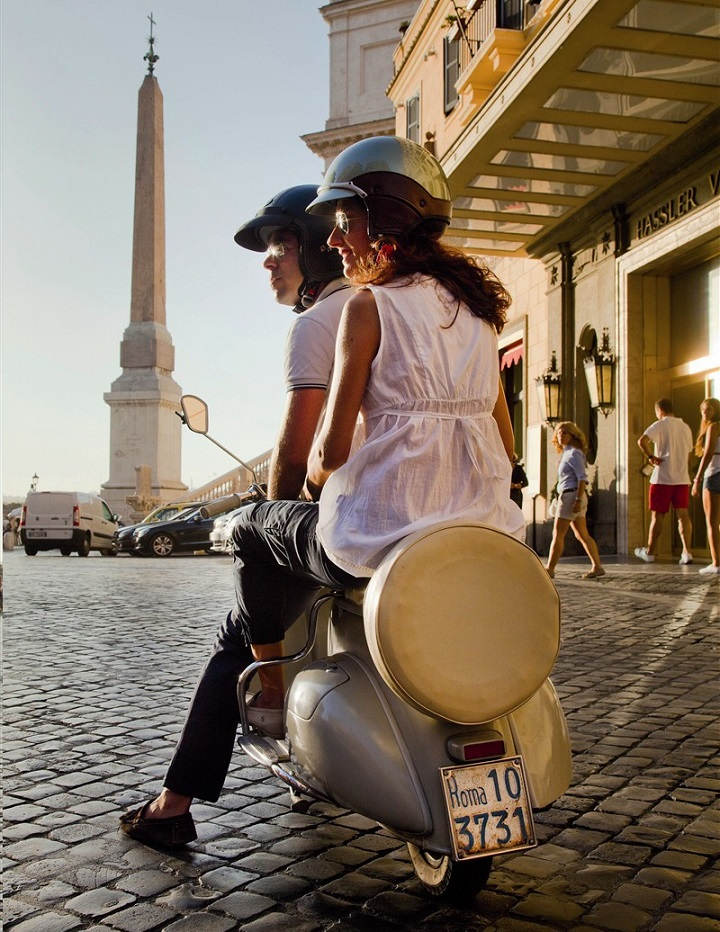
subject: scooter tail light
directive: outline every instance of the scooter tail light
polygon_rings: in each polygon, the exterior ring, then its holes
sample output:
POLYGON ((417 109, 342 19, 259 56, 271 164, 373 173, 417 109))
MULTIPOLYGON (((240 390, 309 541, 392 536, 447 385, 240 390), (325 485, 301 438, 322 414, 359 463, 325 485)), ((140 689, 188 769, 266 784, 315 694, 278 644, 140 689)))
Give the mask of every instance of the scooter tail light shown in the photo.
POLYGON ((491 760, 501 758, 506 755, 506 748, 503 736, 496 730, 483 729, 485 730, 451 736, 447 741, 447 748, 449 756, 454 760, 461 763, 491 760))
POLYGON ((23 504, 20 523, 20 527, 26 527, 27 510, 27 506, 23 504))
POLYGON ((464 758, 466 761, 485 760, 505 756, 505 745, 504 740, 500 739, 467 744, 464 747, 464 758))
POLYGON ((80 522, 79 507, 77 504, 73 506, 73 527, 80 527, 80 522))

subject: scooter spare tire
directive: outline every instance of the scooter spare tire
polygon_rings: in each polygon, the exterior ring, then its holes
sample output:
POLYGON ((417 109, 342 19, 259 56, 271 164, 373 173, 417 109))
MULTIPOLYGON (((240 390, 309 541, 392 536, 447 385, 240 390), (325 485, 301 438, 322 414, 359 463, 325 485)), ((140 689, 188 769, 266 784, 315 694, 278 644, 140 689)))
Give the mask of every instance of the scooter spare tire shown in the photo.
POLYGON ((462 725, 479 725, 516 710, 537 692, 551 672, 560 643, 560 603, 557 591, 537 555, 518 539, 487 526, 459 520, 431 526, 405 538, 385 557, 369 581, 363 601, 364 628, 373 662, 386 683, 400 698, 422 712, 462 725))
POLYGON ((492 856, 477 858, 459 862, 453 861, 449 855, 437 854, 423 850, 411 843, 407 843, 408 850, 415 873, 423 887, 433 896, 442 896, 460 901, 471 899, 485 887, 492 867, 492 856))

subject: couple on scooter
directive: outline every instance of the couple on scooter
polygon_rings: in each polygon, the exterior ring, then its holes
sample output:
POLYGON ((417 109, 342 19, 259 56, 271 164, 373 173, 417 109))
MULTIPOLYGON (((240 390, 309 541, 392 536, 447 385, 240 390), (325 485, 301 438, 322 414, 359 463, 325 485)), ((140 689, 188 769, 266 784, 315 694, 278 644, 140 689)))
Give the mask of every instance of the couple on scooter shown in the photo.
MULTIPOLYGON (((121 828, 131 836, 150 843, 181 844, 196 838, 189 807, 193 797, 217 800, 229 765, 238 718, 234 692, 238 669, 253 661, 280 657, 284 633, 321 587, 353 588, 368 578, 394 544, 419 529, 457 517, 481 522, 524 539, 523 515, 509 497, 513 436, 505 398, 499 382, 497 339, 511 299, 490 271, 440 241, 452 213, 448 183, 437 161, 423 147, 396 137, 377 137, 356 143, 336 157, 308 209, 310 216, 331 217, 328 245, 339 254, 345 276, 357 290, 341 292, 344 305, 337 335, 332 381, 322 425, 307 459, 302 500, 269 501, 247 506, 234 531, 236 604, 219 633, 215 651, 197 687, 182 736, 159 797, 122 817, 121 828), (219 706, 229 706, 218 720, 219 706)), ((282 734, 284 689, 280 666, 260 671, 261 690, 248 709, 250 723, 267 734, 282 734)))

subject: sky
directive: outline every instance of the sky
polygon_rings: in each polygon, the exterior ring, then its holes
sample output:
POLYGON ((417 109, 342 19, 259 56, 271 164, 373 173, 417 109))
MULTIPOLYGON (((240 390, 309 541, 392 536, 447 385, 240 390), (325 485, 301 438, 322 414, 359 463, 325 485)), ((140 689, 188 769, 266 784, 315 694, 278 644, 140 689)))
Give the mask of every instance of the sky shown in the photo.
MULTIPOLYGON (((298 136, 325 128, 329 100, 327 27, 314 0, 205 0, 201 3, 190 0, 2 0, 2 82, 2 368, 3 496, 22 500, 35 473, 39 488, 96 492, 109 475, 109 409, 102 396, 121 373, 118 348, 129 321, 137 97, 145 72, 151 9, 155 23, 156 75, 164 96, 167 322, 175 347, 175 378, 184 392, 204 396, 210 407, 210 434, 245 460, 272 447, 284 404, 283 348, 293 311, 274 303, 260 255, 236 247, 232 234, 275 193, 293 184, 321 183, 323 163, 298 136)), ((197 487, 236 464, 201 436, 184 431, 182 479, 197 487)))

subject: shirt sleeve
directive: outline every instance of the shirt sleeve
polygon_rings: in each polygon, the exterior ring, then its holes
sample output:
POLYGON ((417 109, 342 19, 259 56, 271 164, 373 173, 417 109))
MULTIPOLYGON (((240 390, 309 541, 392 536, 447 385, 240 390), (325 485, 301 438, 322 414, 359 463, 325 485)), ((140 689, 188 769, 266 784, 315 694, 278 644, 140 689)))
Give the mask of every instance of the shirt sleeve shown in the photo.
POLYGON ((328 389, 334 357, 334 335, 318 321, 300 316, 294 322, 288 335, 285 350, 285 372, 286 390, 291 391, 302 388, 311 388, 328 389))
POLYGON ((575 474, 578 483, 582 481, 587 482, 586 463, 585 457, 579 449, 575 448, 572 452, 570 458, 570 463, 575 474))
POLYGON ((643 433, 654 442, 660 430, 660 422, 655 420, 643 433))

